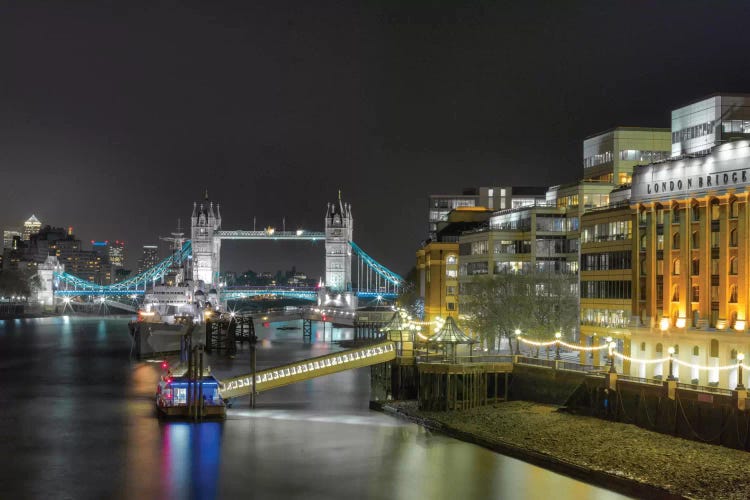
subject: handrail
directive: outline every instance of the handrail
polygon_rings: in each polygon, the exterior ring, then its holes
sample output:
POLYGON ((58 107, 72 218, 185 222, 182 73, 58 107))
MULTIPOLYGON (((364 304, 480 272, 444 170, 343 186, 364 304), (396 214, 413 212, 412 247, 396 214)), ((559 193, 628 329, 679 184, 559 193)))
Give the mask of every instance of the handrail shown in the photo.
POLYGON ((689 390, 699 392, 706 392, 720 394, 729 396, 733 396, 733 391, 729 389, 722 388, 709 386, 702 386, 693 384, 683 383, 678 382, 676 386, 680 389, 689 390))
POLYGON ((663 381, 656 379, 652 379, 640 377, 631 376, 627 375, 618 375, 618 380, 622 380, 630 382, 641 383, 652 385, 659 385, 659 386, 663 385, 663 381))

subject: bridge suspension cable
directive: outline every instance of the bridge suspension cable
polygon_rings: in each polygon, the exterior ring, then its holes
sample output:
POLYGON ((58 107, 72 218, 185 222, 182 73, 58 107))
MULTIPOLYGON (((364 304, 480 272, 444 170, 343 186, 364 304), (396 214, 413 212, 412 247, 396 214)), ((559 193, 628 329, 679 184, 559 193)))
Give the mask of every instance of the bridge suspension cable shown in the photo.
POLYGON ((132 277, 117 283, 106 285, 102 285, 91 282, 65 272, 61 273, 54 273, 55 280, 74 288, 58 289, 55 293, 59 295, 115 295, 140 294, 144 293, 146 286, 163 277, 172 266, 180 264, 189 258, 192 253, 191 241, 187 240, 182 246, 180 250, 174 253, 154 266, 132 277))

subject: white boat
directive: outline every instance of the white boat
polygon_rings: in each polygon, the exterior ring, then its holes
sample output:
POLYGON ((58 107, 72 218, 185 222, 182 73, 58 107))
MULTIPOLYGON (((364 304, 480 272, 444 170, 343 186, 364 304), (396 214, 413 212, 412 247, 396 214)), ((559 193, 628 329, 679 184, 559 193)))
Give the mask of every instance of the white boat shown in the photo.
POLYGON ((208 292, 214 304, 207 300, 204 291, 194 289, 190 282, 184 282, 176 286, 156 285, 145 295, 144 305, 139 311, 137 321, 130 322, 130 328, 135 344, 134 350, 139 359, 150 357, 181 353, 187 340, 192 345, 205 344, 205 322, 211 315, 220 313, 216 305, 215 291, 208 292))

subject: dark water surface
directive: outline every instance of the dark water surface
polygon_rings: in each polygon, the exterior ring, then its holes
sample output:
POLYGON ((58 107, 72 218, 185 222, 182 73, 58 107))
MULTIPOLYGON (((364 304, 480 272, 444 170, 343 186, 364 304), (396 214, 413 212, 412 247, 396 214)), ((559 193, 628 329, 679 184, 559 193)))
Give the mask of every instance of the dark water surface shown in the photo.
MULTIPOLYGON (((369 370, 361 369, 328 376, 261 394, 256 411, 249 411, 246 400, 238 400, 223 423, 162 423, 154 416, 153 398, 158 372, 156 364, 129 362, 130 339, 125 318, 47 318, 39 320, 0 320, 0 498, 142 499, 223 498, 483 499, 492 498, 616 499, 619 495, 478 447, 433 433, 398 419, 368 410, 369 370)), ((303 345, 300 330, 260 329, 259 368, 325 353, 337 348, 322 342, 303 345)), ((247 352, 243 352, 233 361, 215 359, 211 361, 218 374, 247 371, 247 352)), ((335 331, 334 338, 348 333, 335 331)))

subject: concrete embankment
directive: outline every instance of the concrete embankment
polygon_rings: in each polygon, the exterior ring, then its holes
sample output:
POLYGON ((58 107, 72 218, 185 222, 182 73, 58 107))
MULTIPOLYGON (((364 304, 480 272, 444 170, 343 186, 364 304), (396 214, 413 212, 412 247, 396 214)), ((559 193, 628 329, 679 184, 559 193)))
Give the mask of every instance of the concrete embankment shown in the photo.
POLYGON ((564 474, 632 496, 642 498, 711 498, 746 499, 750 493, 750 478, 747 474, 747 452, 685 440, 645 430, 636 426, 566 413, 556 406, 522 401, 514 401, 462 411, 442 412, 419 411, 416 401, 399 402, 371 402, 371 408, 406 418, 425 427, 564 474))

